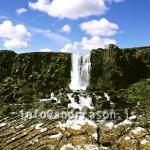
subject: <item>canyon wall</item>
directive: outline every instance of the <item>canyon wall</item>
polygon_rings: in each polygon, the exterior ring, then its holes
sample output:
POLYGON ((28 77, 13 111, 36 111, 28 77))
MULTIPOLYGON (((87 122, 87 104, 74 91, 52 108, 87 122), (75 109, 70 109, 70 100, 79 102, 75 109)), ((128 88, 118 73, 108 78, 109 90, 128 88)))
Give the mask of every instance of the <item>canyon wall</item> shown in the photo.
POLYGON ((150 74, 150 47, 133 48, 125 49, 121 49, 116 46, 112 45, 110 45, 108 49, 97 49, 92 51, 91 58, 91 67, 90 84, 89 89, 103 90, 127 88, 129 85, 139 81, 139 80, 147 78, 150 74))
POLYGON ((55 90, 60 90, 68 87, 68 85, 70 82, 71 58, 71 55, 66 53, 29 53, 17 54, 12 51, 0 51, 0 100, 2 100, 5 102, 9 101, 13 102, 18 101, 20 100, 29 101, 33 99, 36 99, 49 97, 50 93, 55 90))
MULTIPOLYGON (((68 86, 71 81, 71 54, 67 53, 52 53, 54 52, 46 53, 48 52, 42 53, 38 52, 30 53, 17 54, 12 51, 7 51, 1 50, 0 53, 0 100, 6 102, 25 101, 29 101, 42 98, 48 98, 51 92, 54 91, 69 90, 69 86, 68 86)), ((130 85, 144 79, 148 78, 150 74, 150 47, 133 48, 125 49, 121 49, 114 45, 110 45, 108 49, 97 49, 91 51, 91 64, 90 79, 90 83, 88 87, 89 90, 116 90, 126 88, 130 85)))

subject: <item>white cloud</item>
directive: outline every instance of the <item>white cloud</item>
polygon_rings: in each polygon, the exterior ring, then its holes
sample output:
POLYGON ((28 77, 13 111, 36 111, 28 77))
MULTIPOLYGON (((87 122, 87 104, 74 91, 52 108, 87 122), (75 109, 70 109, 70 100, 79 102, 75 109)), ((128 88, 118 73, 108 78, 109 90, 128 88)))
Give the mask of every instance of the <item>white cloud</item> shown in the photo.
POLYGON ((63 32, 67 33, 71 32, 71 27, 68 25, 64 25, 61 29, 60 31, 63 32))
POLYGON ((71 40, 62 35, 52 32, 49 30, 42 29, 36 28, 32 28, 34 34, 40 34, 52 40, 65 43, 71 42, 69 41, 71 40))
POLYGON ((28 11, 24 8, 20 8, 16 10, 16 12, 19 16, 20 15, 24 13, 28 11))
POLYGON ((95 15, 100 15, 105 14, 105 13, 108 9, 106 5, 108 3, 116 2, 117 3, 125 1, 123 0, 38 0, 35 2, 29 2, 29 7, 33 9, 34 10, 36 10, 47 13, 50 16, 54 17, 63 18, 76 19, 90 16, 95 15))
POLYGON ((39 52, 52 52, 52 50, 48 48, 42 48, 44 49, 40 49, 39 52))
POLYGON ((80 26, 81 30, 85 31, 86 33, 91 35, 92 36, 98 35, 101 36, 111 36, 116 34, 118 29, 119 28, 117 24, 113 23, 112 23, 106 19, 104 18, 103 18, 99 20, 94 20, 86 22, 81 23, 80 26))
POLYGON ((94 36, 88 39, 87 37, 83 37, 81 41, 79 42, 70 43, 64 46, 64 48, 59 51, 64 52, 78 52, 89 51, 93 49, 101 48, 105 48, 108 47, 109 44, 116 44, 118 43, 114 40, 109 38, 102 38, 98 36, 94 36))
POLYGON ((51 0, 53 1, 47 0, 37 0, 37 2, 31 3, 33 2, 29 2, 29 7, 33 9, 34 10, 36 10, 47 13, 49 16, 61 18, 77 19, 82 17, 86 17, 94 15, 101 15, 105 13, 107 9, 106 5, 105 4, 105 0, 69 0, 51 0))
POLYGON ((93 36, 93 37, 89 39, 86 37, 83 38, 81 42, 82 46, 82 49, 85 50, 90 50, 100 48, 105 48, 110 44, 117 44, 117 42, 115 40, 107 38, 102 38, 98 36, 93 36))
POLYGON ((66 44, 63 49, 60 50, 60 52, 73 52, 77 51, 77 48, 80 47, 80 43, 76 42, 72 43, 74 44, 70 43, 66 44))
POLYGON ((1 24, 0 25, 0 38, 4 40, 4 46, 9 49, 15 49, 15 48, 19 49, 27 47, 28 45, 29 38, 31 37, 31 34, 24 25, 20 24, 14 25, 13 24, 11 21, 7 20, 5 21, 1 24))

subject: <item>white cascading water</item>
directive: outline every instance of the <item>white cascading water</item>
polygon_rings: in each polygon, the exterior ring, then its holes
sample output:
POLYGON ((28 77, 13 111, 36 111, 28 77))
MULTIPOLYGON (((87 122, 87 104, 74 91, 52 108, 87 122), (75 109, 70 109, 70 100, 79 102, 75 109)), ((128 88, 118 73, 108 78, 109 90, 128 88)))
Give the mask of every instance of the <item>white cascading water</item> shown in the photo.
MULTIPOLYGON (((68 98, 70 101, 69 105, 68 103, 68 108, 70 109, 77 110, 76 113, 69 117, 66 123, 60 124, 56 126, 59 127, 64 130, 68 129, 66 128, 71 128, 74 130, 79 130, 83 127, 82 126, 87 124, 91 126, 96 129, 98 127, 95 121, 89 119, 86 114, 88 114, 84 111, 89 111, 94 109, 93 99, 91 95, 87 92, 89 91, 85 91, 89 84, 90 77, 91 63, 90 61, 91 55, 90 53, 83 53, 81 54, 72 54, 72 64, 71 79, 70 88, 72 91, 72 92, 67 94, 68 98), (78 91, 76 90, 81 90, 77 95, 75 94, 74 96, 74 91, 78 91), (89 109, 86 110, 85 107, 89 109)), ((110 99, 107 93, 104 93, 104 97, 109 101, 110 99)), ((95 139, 98 140, 98 133, 95 133, 94 136, 95 139)), ((98 100, 103 97, 101 97, 99 94, 98 96, 96 95, 98 98, 98 100)), ((113 123, 110 123, 109 126, 110 127, 112 128, 113 123)), ((93 97, 95 94, 96 93, 93 93, 93 97)))
POLYGON ((89 85, 90 75, 91 64, 90 60, 90 56, 91 56, 90 52, 88 53, 77 54, 72 54, 72 65, 71 78, 70 89, 73 90, 86 90, 87 86, 89 85))

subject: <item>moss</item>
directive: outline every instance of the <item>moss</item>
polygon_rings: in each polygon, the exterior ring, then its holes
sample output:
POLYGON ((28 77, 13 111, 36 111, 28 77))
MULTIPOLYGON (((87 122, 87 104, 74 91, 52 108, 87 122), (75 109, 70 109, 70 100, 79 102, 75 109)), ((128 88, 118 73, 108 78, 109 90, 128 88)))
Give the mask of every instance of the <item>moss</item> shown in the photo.
POLYGON ((2 106, 0 110, 0 116, 4 116, 9 114, 11 111, 10 107, 6 105, 4 106, 2 106))
POLYGON ((146 80, 141 81, 138 83, 136 83, 132 85, 121 94, 128 100, 131 101, 137 101, 146 102, 146 101, 150 102, 150 79, 146 79, 146 80))
POLYGON ((1 105, 0 108, 0 116, 3 117, 11 115, 11 112, 17 112, 18 110, 17 106, 13 105, 1 105))
POLYGON ((35 109, 39 110, 37 111, 40 112, 50 110, 52 107, 52 103, 50 102, 46 102, 48 103, 44 103, 36 106, 35 109))

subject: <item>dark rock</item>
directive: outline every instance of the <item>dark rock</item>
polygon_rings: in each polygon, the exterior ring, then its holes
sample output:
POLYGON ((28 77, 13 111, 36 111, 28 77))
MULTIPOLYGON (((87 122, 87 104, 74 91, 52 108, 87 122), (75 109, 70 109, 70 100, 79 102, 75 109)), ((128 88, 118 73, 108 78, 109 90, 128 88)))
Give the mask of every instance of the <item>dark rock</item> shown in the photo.
POLYGON ((18 98, 27 100, 28 98, 32 100, 32 99, 36 100, 41 98, 45 98, 46 95, 50 95, 51 91, 54 90, 60 90, 60 89, 68 87, 68 85, 70 81, 71 59, 71 55, 66 53, 29 53, 17 54, 12 51, 0 51, 0 100, 10 102, 14 99, 18 102, 18 98))
MULTIPOLYGON (((12 51, 5 51, 1 50, 0 53, 0 100, 3 101, 5 96, 6 98, 11 92, 12 98, 7 102, 11 102, 14 98, 14 100, 22 99, 23 95, 28 95, 35 100, 51 96, 50 95, 51 91, 57 91, 61 90, 66 91, 64 90, 70 91, 68 86, 70 82, 71 78, 71 54, 63 53, 39 53, 41 52, 29 53, 17 54, 12 51)), ((121 49, 114 45, 110 45, 108 49, 102 49, 92 50, 91 55, 91 65, 90 82, 88 90, 95 91, 109 91, 122 89, 126 88, 134 83, 138 82, 142 79, 146 79, 150 74, 150 47, 146 47, 125 49, 121 49)), ((102 93, 98 93, 99 95, 103 97, 102 93)))
POLYGON ((91 53, 91 72, 90 85, 89 89, 102 90, 107 90, 127 88, 130 85, 134 83, 139 81, 140 79, 144 79, 148 77, 150 74, 150 47, 137 48, 125 49, 120 49, 114 45, 110 45, 108 49, 101 49, 93 50, 91 53))

